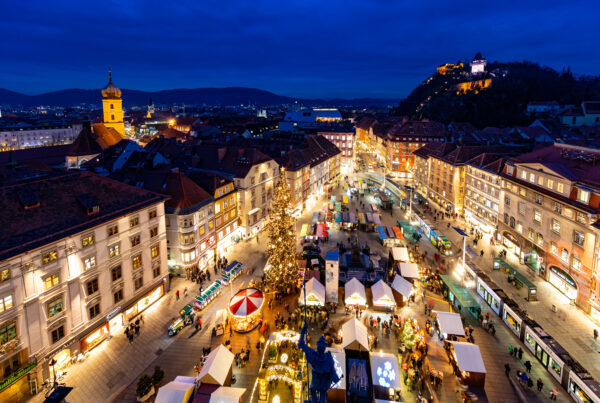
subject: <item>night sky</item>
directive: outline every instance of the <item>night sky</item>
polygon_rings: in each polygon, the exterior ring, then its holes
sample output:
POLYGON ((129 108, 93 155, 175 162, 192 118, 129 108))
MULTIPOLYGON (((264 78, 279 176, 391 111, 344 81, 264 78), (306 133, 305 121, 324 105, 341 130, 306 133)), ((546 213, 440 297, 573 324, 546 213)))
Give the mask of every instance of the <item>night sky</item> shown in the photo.
POLYGON ((31 94, 67 88, 101 88, 106 82, 107 68, 111 66, 116 84, 122 88, 149 90, 181 88, 239 86, 256 87, 284 95, 304 97, 370 97, 401 98, 431 73, 437 64, 471 59, 478 50, 489 60, 508 61, 530 60, 559 69, 566 65, 578 74, 600 74, 600 1, 551 1, 465 2, 418 0, 313 1, 187 0, 159 1, 3 1, 0 5, 0 87, 31 94))

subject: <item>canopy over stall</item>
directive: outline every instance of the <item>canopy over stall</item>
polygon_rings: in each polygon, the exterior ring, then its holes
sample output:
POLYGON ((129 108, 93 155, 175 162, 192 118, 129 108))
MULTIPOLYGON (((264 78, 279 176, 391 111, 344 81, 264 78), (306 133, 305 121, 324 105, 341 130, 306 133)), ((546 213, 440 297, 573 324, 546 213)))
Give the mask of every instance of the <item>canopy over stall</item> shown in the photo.
POLYGON ((408 250, 406 247, 393 247, 392 250, 392 257, 395 262, 409 262, 410 260, 408 250))
POLYGON ((159 389, 157 396, 155 400, 156 403, 187 403, 191 397, 194 390, 194 384, 179 382, 172 381, 167 384, 159 389))
POLYGON ((238 388, 221 386, 211 394, 209 403, 239 403, 246 390, 245 388, 238 388))
POLYGON ((464 327, 461 319, 460 314, 456 313, 444 312, 437 312, 437 320, 442 334, 459 336, 463 337, 465 336, 464 327))
POLYGON ((365 288, 363 284, 357 279, 354 277, 346 283, 345 286, 345 304, 350 305, 357 305, 364 306, 366 303, 366 297, 365 288))
MULTIPOLYGON (((325 306, 325 286, 313 277, 308 281, 306 283, 306 305, 314 305, 325 306)), ((303 306, 305 299, 305 291, 303 286, 299 299, 299 304, 303 306)))
POLYGON ((204 383, 223 385, 230 385, 231 377, 232 364, 234 360, 234 354, 227 349, 224 345, 220 344, 218 347, 211 351, 207 357, 204 365, 198 377, 201 382, 204 383))
POLYGON ((373 385, 388 388, 401 388, 400 378, 402 377, 399 370, 398 359, 394 354, 379 352, 381 353, 372 353, 370 357, 371 365, 371 371, 373 379, 373 385))
POLYGON ((392 289, 396 291, 400 294, 405 298, 408 298, 413 292, 413 287, 412 283, 407 280, 400 275, 396 275, 392 284, 392 289))
POLYGON ((368 334, 366 326, 354 317, 342 325, 342 331, 343 341, 342 345, 344 349, 355 350, 361 350, 361 348, 368 351, 369 347, 368 334))
POLYGON ((393 292, 389 285, 387 284, 381 279, 371 287, 371 289, 373 300, 373 305, 381 307, 390 307, 395 306, 395 301, 394 297, 393 292))
POLYGON ((453 355, 461 377, 464 383, 471 386, 484 387, 485 381, 486 369, 478 346, 474 344, 462 342, 450 342, 453 347, 453 355))
POLYGON ((418 279, 419 278, 419 274, 418 265, 414 263, 411 263, 404 262, 400 263, 400 273, 403 277, 408 278, 414 278, 418 279))

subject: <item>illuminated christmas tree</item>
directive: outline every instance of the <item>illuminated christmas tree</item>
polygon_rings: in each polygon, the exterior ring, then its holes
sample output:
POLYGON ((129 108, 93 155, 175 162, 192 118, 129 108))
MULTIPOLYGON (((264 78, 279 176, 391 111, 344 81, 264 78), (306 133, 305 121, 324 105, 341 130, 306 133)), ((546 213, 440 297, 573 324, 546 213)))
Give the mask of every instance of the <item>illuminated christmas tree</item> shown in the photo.
POLYGON ((274 198, 272 203, 269 223, 268 227, 269 243, 267 248, 269 268, 266 274, 265 282, 270 289, 280 291, 293 290, 298 278, 298 267, 296 257, 296 247, 295 220, 291 213, 291 196, 289 186, 287 182, 285 171, 282 169, 280 173, 278 182, 274 188, 274 198))
POLYGON ((410 320, 406 320, 402 332, 401 337, 402 341, 407 349, 408 350, 412 350, 415 346, 417 341, 417 337, 415 333, 413 326, 410 320))

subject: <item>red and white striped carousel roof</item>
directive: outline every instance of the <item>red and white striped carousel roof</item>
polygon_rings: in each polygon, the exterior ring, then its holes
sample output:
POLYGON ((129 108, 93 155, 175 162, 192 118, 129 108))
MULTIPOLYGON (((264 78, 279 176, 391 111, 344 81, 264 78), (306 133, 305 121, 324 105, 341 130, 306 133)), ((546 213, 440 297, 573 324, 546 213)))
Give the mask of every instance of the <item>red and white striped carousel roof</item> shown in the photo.
POLYGON ((232 298, 229 304, 229 310, 232 315, 243 317, 251 314, 259 310, 264 300, 263 292, 254 288, 248 288, 240 291, 232 298))

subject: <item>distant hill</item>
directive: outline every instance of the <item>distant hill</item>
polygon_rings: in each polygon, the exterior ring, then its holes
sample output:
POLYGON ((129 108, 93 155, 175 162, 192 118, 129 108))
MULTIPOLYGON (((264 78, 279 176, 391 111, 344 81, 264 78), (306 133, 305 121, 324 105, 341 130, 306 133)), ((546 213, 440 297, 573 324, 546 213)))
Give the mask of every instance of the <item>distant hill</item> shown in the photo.
POLYGON ((526 62, 503 63, 495 62, 487 64, 486 70, 493 73, 491 87, 476 93, 458 94, 452 89, 453 85, 465 80, 465 71, 454 71, 445 75, 435 74, 416 87, 407 98, 402 101, 393 113, 397 115, 420 119, 424 118, 444 123, 457 122, 469 122, 479 128, 490 126, 504 127, 514 125, 525 125, 531 123, 532 118, 526 115, 527 103, 534 101, 556 101, 564 105, 569 104, 579 105, 583 100, 600 100, 600 76, 575 76, 568 70, 560 72, 538 64, 526 62))
MULTIPOLYGON (((365 98, 353 99, 314 100, 288 97, 275 94, 271 92, 253 88, 239 87, 221 88, 173 89, 152 92, 126 89, 122 89, 122 97, 125 106, 140 106, 147 105, 150 98, 157 104, 164 104, 169 105, 176 104, 222 106, 245 105, 251 104, 256 105, 277 105, 293 103, 297 101, 307 105, 336 106, 389 106, 398 104, 398 100, 365 98)), ((28 106, 71 106, 81 104, 100 104, 101 100, 100 90, 69 89, 45 93, 31 96, 0 88, 0 104, 28 106)))

